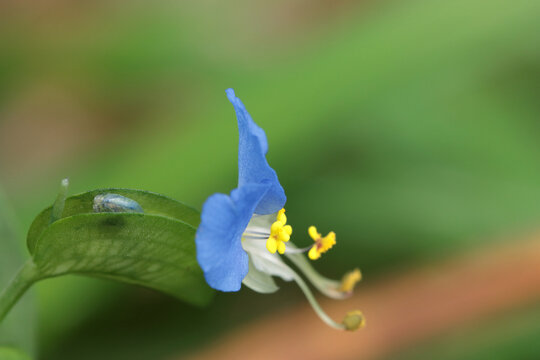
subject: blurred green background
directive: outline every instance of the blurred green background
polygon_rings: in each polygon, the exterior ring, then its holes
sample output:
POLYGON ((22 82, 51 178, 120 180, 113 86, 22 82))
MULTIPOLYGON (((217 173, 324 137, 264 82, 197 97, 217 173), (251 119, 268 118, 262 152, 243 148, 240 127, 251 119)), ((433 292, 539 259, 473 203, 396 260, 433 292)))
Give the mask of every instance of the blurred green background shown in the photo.
MULTIPOLYGON (((270 146, 268 157, 288 195, 287 212, 301 246, 310 242, 302 230, 315 223, 322 232, 336 231, 339 245, 316 264, 323 273, 336 277, 359 265, 370 283, 386 275, 468 251, 508 235, 540 230, 540 0, 378 1, 319 0, 271 1, 95 1, 48 0, 37 2, 7 1, 0 3, 0 181, 22 235, 36 215, 54 200, 60 179, 70 177, 72 194, 100 187, 132 187, 159 192, 198 207, 212 192, 229 192, 236 184, 237 129, 234 112, 223 91, 232 86, 258 124, 266 130, 270 146)), ((40 359, 160 359, 194 352, 240 324, 305 301, 296 287, 287 285, 274 296, 262 296, 245 289, 237 294, 219 294, 209 309, 196 309, 153 291, 99 280, 71 277, 45 281, 37 286, 37 346, 40 359)), ((518 309, 494 332, 491 320, 459 332, 436 336, 392 358, 418 359, 505 359, 540 358, 540 335, 538 298, 518 309)))

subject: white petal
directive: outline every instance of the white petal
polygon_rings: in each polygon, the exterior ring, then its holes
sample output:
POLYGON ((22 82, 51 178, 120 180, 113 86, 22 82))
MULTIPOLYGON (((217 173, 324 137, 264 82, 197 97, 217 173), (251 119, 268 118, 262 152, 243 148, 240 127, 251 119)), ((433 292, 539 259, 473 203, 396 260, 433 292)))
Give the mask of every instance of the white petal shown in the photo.
POLYGON ((249 270, 247 276, 243 279, 243 284, 253 290, 260 293, 272 293, 278 290, 279 288, 275 283, 272 277, 269 275, 257 270, 250 258, 249 265, 249 270))
POLYGON ((249 223, 247 227, 248 230, 251 227, 263 228, 267 231, 269 231, 270 227, 276 220, 277 213, 273 213, 275 214, 264 215, 260 215, 254 214, 249 223))
POLYGON ((248 254, 256 269, 268 275, 281 277, 284 281, 291 281, 295 276, 295 272, 281 260, 280 256, 276 254, 271 254, 266 248, 265 241, 253 240, 244 240, 242 243, 243 248, 248 254))

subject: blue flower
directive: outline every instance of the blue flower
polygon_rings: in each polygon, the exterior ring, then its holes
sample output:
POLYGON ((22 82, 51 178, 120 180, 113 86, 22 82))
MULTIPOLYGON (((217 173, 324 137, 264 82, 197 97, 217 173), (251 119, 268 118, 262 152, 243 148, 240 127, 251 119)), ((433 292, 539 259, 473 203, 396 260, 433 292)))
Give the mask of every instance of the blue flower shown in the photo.
POLYGON ((239 134, 239 150, 238 155, 239 173, 238 188, 234 189, 229 196, 222 194, 214 194, 205 202, 201 216, 201 224, 198 229, 196 239, 198 260, 205 274, 205 278, 210 286, 220 291, 238 291, 248 272, 248 256, 242 247, 241 240, 243 233, 254 214, 272 214, 282 209, 286 201, 286 196, 274 170, 270 167, 265 157, 268 150, 268 145, 265 133, 252 119, 240 99, 236 97, 233 89, 229 89, 225 92, 234 107, 237 115, 239 134))
MULTIPOLYGON (((243 104, 231 88, 226 93, 235 110, 238 122, 239 138, 238 168, 239 172, 238 187, 229 194, 214 194, 207 199, 202 208, 201 222, 196 234, 197 259, 204 273, 206 281, 212 288, 227 292, 240 290, 242 284, 258 292, 271 293, 278 289, 272 277, 278 277, 286 281, 295 281, 305 294, 319 316, 329 325, 339 329, 354 330, 363 324, 363 316, 358 312, 349 313, 342 323, 337 323, 330 319, 319 307, 305 282, 278 254, 283 254, 302 271, 315 287, 328 296, 335 298, 343 298, 350 295, 355 284, 360 278, 358 270, 346 275, 342 282, 327 279, 318 274, 311 266, 303 253, 310 250, 317 253, 317 258, 329 248, 321 235, 314 237, 315 245, 300 249, 289 242, 293 227, 287 224, 284 207, 287 198, 276 173, 269 165, 265 157, 268 151, 268 143, 264 130, 254 122, 243 104)), ((311 234, 317 231, 312 229, 311 234)))
POLYGON ((265 132, 252 119, 240 99, 236 97, 233 89, 227 89, 226 92, 228 98, 233 105, 237 116, 239 135, 238 170, 239 170, 238 183, 239 188, 247 184, 255 184, 268 183, 268 188, 266 192, 257 204, 255 210, 256 214, 269 214, 274 213, 282 209, 285 204, 286 200, 285 192, 278 179, 276 172, 269 165, 265 157, 268 151, 268 144, 265 132))

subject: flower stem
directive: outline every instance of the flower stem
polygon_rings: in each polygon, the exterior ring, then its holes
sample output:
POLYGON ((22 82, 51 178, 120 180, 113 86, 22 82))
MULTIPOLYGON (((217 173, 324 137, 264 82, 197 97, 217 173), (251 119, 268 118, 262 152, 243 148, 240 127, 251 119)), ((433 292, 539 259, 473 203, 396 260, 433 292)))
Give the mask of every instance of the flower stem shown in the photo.
POLYGON ((23 266, 7 286, 0 294, 0 323, 1 323, 12 307, 16 304, 19 299, 33 283, 39 280, 39 273, 34 263, 29 259, 23 266))

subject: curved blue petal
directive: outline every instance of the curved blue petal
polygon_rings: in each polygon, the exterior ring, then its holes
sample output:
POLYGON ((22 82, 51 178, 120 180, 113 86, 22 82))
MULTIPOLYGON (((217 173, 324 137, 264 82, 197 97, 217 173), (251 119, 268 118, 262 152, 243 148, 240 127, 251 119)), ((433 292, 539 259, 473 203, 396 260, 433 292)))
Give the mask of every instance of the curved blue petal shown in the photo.
POLYGON ((228 98, 233 105, 237 116, 239 133, 239 175, 238 186, 241 187, 246 184, 251 183, 256 183, 269 182, 270 186, 269 190, 256 207, 255 213, 260 214, 270 214, 278 211, 285 205, 286 197, 283 189, 279 181, 276 173, 269 165, 265 156, 268 150, 268 145, 266 136, 264 130, 257 125, 252 119, 240 99, 236 97, 233 89, 227 89, 226 92, 228 98))
POLYGON ((195 239, 197 250, 197 259, 204 273, 206 281, 212 288, 223 291, 239 291, 242 281, 248 272, 248 254, 242 249, 241 237, 251 218, 257 205, 268 191, 270 184, 266 182, 259 184, 247 184, 232 191, 230 196, 223 194, 215 194, 209 197, 202 207, 201 222, 197 230, 195 239))

